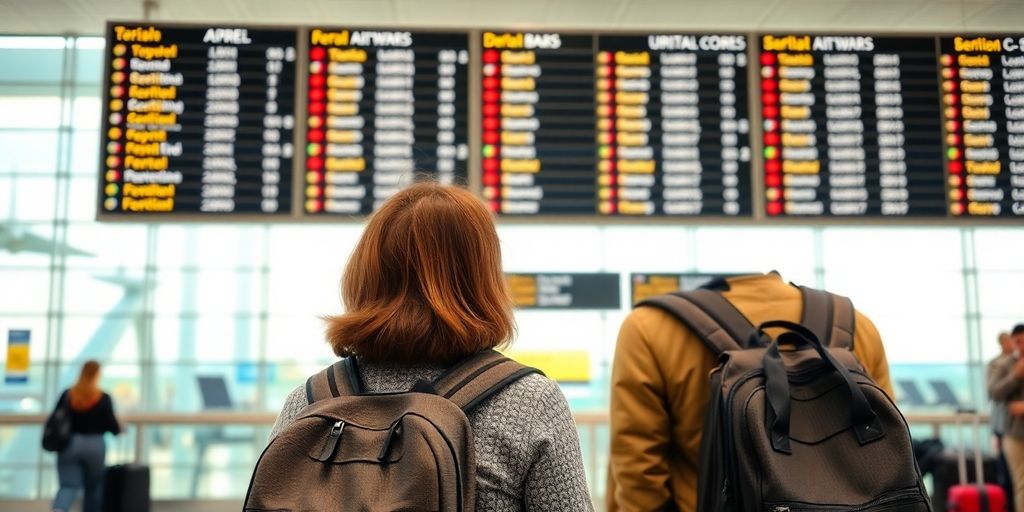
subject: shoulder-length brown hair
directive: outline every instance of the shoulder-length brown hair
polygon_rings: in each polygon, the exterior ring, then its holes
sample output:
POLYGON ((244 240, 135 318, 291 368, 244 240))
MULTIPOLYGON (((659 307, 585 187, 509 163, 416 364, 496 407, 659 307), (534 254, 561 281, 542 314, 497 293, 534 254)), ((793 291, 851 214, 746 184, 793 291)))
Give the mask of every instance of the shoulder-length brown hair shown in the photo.
POLYGON ((402 190, 386 202, 371 218, 349 261, 342 280, 342 296, 346 313, 327 318, 327 339, 338 356, 357 356, 372 362, 447 364, 478 351, 508 344, 514 333, 512 303, 502 269, 500 247, 492 216, 480 200, 461 188, 430 183, 419 183, 402 190))

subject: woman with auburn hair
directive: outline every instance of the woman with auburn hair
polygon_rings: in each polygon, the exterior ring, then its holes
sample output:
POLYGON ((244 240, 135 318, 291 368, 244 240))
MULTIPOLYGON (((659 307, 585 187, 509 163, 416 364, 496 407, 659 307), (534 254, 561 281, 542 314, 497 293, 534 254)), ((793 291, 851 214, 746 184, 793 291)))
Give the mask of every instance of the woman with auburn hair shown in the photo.
MULTIPOLYGON (((343 314, 327 318, 327 340, 337 356, 354 359, 361 387, 373 393, 405 392, 437 378, 456 363, 483 351, 509 344, 515 331, 512 305, 502 269, 500 244, 491 214, 479 199, 461 188, 420 182, 403 190, 384 203, 370 219, 346 267, 342 284, 343 314)), ((586 483, 576 425, 559 385, 539 374, 530 374, 508 385, 467 413, 473 432, 477 471, 476 511, 534 510, 579 512, 594 510, 586 483)), ((271 440, 295 421, 309 402, 303 385, 289 395, 271 435, 271 440)))
POLYGON ((108 432, 118 435, 121 430, 114 413, 111 397, 102 391, 99 385, 101 374, 100 363, 88 360, 82 367, 78 381, 61 395, 57 407, 66 407, 70 414, 72 436, 67 446, 58 454, 57 467, 60 487, 52 506, 53 511, 65 512, 70 510, 79 493, 84 489, 82 512, 99 512, 101 507, 101 495, 105 470, 105 458, 106 448, 103 435, 108 432))

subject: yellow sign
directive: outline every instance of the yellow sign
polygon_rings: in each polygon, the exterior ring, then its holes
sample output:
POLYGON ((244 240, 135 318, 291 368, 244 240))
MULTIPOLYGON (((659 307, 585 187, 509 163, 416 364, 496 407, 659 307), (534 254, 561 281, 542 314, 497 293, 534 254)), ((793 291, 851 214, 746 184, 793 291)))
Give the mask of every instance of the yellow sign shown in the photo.
POLYGON ((31 331, 27 330, 9 330, 7 357, 4 382, 9 383, 26 383, 28 380, 28 375, 30 363, 30 346, 29 344, 31 331))
POLYGON ((547 377, 557 382, 578 383, 589 382, 591 378, 589 352, 581 350, 573 351, 569 350, 563 351, 533 351, 512 349, 504 354, 526 366, 534 367, 544 372, 547 377))

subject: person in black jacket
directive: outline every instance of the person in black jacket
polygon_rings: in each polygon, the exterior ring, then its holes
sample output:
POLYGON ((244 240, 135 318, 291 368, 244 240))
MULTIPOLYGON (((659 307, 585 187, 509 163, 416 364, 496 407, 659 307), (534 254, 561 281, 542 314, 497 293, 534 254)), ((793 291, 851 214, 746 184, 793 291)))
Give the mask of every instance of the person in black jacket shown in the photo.
POLYGON ((104 434, 108 432, 118 435, 121 429, 114 413, 111 397, 99 388, 100 374, 100 363, 88 360, 83 366, 77 383, 63 393, 57 407, 65 406, 70 414, 73 435, 67 447, 58 454, 57 465, 60 488, 52 505, 53 512, 68 512, 80 493, 84 489, 83 512, 100 512, 106 450, 104 434))

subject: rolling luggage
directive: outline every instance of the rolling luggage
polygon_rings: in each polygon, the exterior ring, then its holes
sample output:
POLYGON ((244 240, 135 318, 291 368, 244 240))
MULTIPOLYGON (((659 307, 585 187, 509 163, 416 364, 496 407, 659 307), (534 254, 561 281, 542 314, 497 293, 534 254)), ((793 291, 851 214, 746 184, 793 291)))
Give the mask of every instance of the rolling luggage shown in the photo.
POLYGON ((960 439, 958 450, 958 460, 959 484, 949 488, 947 499, 947 510, 957 512, 1006 512, 1006 494, 1001 486, 991 483, 986 483, 981 451, 981 429, 979 416, 972 410, 974 437, 974 446, 975 454, 974 459, 976 483, 972 484, 968 483, 965 441, 963 431, 962 414, 957 414, 957 423, 960 439))
POLYGON ((103 512, 150 512, 150 471, 148 466, 133 464, 125 464, 108 467, 104 482, 103 499, 103 512))

